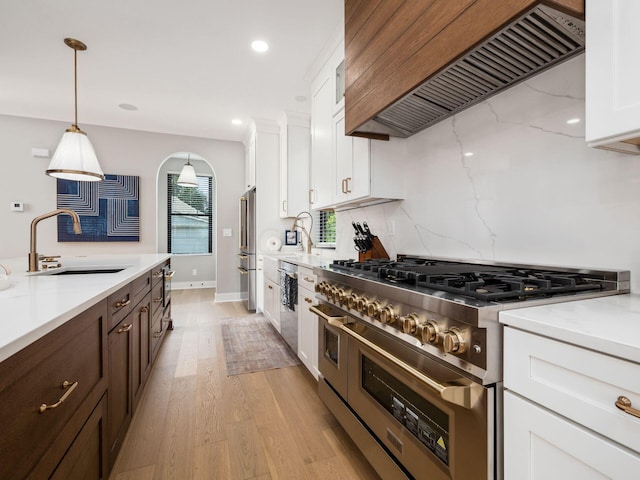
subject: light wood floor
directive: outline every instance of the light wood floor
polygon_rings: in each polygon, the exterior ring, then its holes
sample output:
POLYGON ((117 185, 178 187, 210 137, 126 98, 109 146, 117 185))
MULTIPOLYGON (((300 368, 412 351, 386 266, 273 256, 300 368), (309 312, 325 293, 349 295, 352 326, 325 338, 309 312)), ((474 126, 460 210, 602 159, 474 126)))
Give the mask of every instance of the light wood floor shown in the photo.
POLYGON ((292 367, 227 377, 219 321, 222 317, 248 314, 241 303, 214 303, 214 290, 210 289, 172 291, 172 313, 175 328, 166 337, 109 480, 198 479, 275 479, 300 480, 323 479, 379 479, 357 448, 317 396, 315 381, 303 366, 292 367))

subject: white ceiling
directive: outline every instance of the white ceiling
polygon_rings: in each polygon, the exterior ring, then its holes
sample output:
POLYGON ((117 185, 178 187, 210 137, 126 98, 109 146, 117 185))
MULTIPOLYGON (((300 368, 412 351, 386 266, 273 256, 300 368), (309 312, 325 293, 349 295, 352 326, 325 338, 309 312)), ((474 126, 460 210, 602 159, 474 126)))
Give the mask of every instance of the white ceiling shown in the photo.
POLYGON ((309 84, 317 68, 317 57, 325 54, 338 37, 343 21, 343 0, 3 0, 0 6, 0 113, 73 122, 73 51, 62 42, 66 36, 84 41, 88 49, 78 53, 78 124, 90 134, 90 124, 228 140, 243 140, 250 118, 278 120, 285 110, 309 112, 309 84), (263 55, 252 51, 249 43, 258 38, 268 41, 271 49, 263 55), (119 104, 131 104, 139 107, 137 111, 122 110, 119 104), (245 123, 240 127, 230 124, 233 118, 240 118, 245 123))

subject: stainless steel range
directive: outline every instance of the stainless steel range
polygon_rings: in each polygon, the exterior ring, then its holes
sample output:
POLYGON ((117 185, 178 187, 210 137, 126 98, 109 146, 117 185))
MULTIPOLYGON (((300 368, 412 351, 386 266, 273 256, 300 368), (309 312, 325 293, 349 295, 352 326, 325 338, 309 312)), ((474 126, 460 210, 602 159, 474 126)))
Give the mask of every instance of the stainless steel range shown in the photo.
POLYGON ((629 292, 629 272, 485 263, 399 255, 397 260, 337 260, 325 268, 316 268, 318 306, 309 308, 319 316, 319 394, 383 479, 406 478, 437 480, 492 480, 501 478, 502 329, 498 321, 499 312, 504 310, 629 292))

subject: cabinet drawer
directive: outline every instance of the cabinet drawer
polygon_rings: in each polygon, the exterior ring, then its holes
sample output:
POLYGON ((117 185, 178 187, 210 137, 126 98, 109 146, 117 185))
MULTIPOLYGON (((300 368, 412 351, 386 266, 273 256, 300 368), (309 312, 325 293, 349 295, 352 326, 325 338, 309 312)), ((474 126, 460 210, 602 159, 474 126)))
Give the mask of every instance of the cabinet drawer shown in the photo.
POLYGON ((152 281, 153 286, 154 285, 159 282, 163 279, 163 270, 164 264, 161 264, 154 267, 153 268, 150 272, 152 281))
POLYGON ((152 290, 151 299, 151 304, 152 316, 154 316, 158 310, 162 310, 163 298, 163 282, 159 282, 153 286, 152 290))
POLYGON ((102 301, 14 355, 0 364, 0 423, 2 430, 0 437, 0 478, 25 478, 30 472, 37 477, 48 477, 85 421, 87 417, 80 418, 90 405, 87 416, 106 390, 106 336, 107 308, 106 301, 102 301), (70 382, 64 389, 63 382, 70 382))
POLYGON ((168 324, 170 313, 170 308, 167 308, 165 312, 160 308, 152 318, 152 322, 150 335, 150 339, 152 356, 152 360, 154 360, 158 352, 158 348, 165 333, 168 324))
POLYGON ((125 318, 127 314, 131 311, 133 300, 131 288, 132 284, 130 283, 108 297, 108 327, 109 331, 112 329, 125 318))
POLYGON ((633 407, 640 410, 640 365, 579 347, 507 327, 504 333, 504 387, 509 389, 613 440, 640 453, 640 419, 618 409, 614 404, 620 395, 631 400, 633 407))
POLYGON ((135 307, 145 296, 151 289, 151 273, 149 272, 134 280, 131 284, 132 303, 130 304, 135 307))
POLYGON ((308 268, 299 266, 298 269, 298 288, 305 288, 311 292, 315 292, 316 277, 313 273, 313 270, 308 268))
POLYGON ((505 448, 504 479, 531 480, 566 479, 571 480, 601 480, 605 479, 628 480, 637 480, 640 469, 640 456, 621 446, 595 433, 507 391, 504 395, 505 424, 504 441, 505 448))

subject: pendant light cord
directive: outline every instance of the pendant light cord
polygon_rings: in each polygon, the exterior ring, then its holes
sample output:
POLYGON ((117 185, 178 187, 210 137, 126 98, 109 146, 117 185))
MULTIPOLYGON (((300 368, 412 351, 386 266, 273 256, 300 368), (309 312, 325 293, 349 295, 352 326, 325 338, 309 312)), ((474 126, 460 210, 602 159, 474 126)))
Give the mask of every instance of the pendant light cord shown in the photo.
POLYGON ((74 111, 75 117, 74 124, 76 128, 79 128, 77 124, 77 69, 77 51, 74 47, 74 111))

